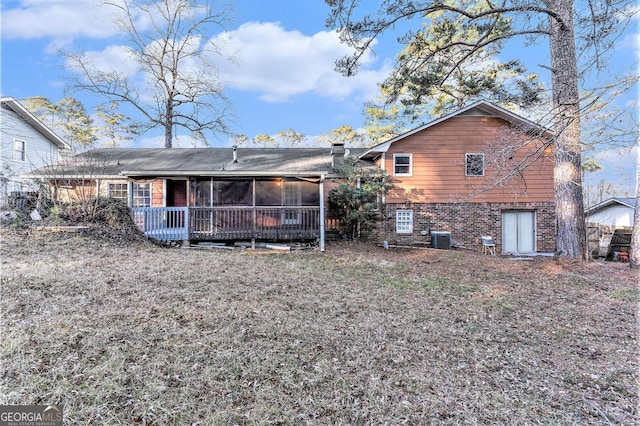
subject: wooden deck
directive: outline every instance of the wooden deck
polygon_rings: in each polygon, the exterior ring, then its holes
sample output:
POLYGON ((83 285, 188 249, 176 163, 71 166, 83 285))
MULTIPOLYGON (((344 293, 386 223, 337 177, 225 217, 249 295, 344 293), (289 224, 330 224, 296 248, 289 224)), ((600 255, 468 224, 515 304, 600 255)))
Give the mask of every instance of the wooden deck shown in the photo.
POLYGON ((169 241, 181 240, 204 241, 228 241, 248 239, 275 241, 310 240, 320 238, 320 207, 298 207, 145 207, 132 209, 134 221, 147 237, 169 241))

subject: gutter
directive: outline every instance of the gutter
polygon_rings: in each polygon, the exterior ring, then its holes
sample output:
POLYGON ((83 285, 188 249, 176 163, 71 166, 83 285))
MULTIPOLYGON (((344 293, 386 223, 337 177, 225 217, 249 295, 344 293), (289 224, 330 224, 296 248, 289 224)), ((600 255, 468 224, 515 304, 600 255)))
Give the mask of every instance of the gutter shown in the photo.
POLYGON ((130 171, 121 171, 121 177, 128 177, 132 176, 141 177, 148 177, 152 176, 156 177, 167 176, 180 176, 195 177, 199 176, 210 177, 220 176, 231 177, 280 177, 319 176, 326 176, 327 170, 317 171, 274 171, 270 172, 266 171, 244 171, 222 170, 202 170, 198 171, 186 170, 177 170, 173 171, 169 170, 130 171))

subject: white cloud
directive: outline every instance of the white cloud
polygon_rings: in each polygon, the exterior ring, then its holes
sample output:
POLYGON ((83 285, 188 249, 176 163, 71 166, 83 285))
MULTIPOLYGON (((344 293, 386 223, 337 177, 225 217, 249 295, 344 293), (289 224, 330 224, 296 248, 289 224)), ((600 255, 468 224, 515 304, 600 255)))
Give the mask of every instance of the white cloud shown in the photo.
POLYGON ((126 147, 145 148, 164 148, 164 136, 144 136, 139 138, 135 142, 131 141, 126 147))
POLYGON ((251 22, 241 25, 237 30, 222 33, 212 40, 224 57, 234 57, 236 62, 229 61, 219 64, 225 82, 231 87, 260 93, 260 98, 270 102, 280 102, 289 100, 293 96, 309 93, 313 93, 322 97, 342 100, 355 94, 370 97, 377 92, 376 83, 382 80, 389 70, 385 63, 380 70, 367 69, 373 62, 372 56, 365 56, 362 70, 354 77, 345 78, 333 69, 335 60, 352 52, 350 48, 340 43, 338 36, 335 32, 322 31, 311 36, 305 35, 297 31, 287 31, 278 23, 269 22, 265 23, 251 22))
MULTIPOLYGON (((366 55, 363 59, 363 65, 358 74, 347 79, 333 69, 335 60, 350 53, 352 49, 340 43, 338 36, 334 31, 321 31, 309 36, 297 31, 284 29, 280 23, 268 22, 249 22, 232 31, 222 33, 211 39, 222 56, 216 56, 215 60, 219 67, 223 81, 228 87, 257 93, 262 100, 273 102, 285 102, 295 96, 309 94, 336 100, 352 99, 357 102, 374 98, 378 92, 377 85, 390 71, 390 63, 377 64, 376 70, 373 55, 366 55), (220 61, 220 57, 234 57, 237 61, 220 61)), ((2 7, 2 39, 48 39, 46 52, 53 53, 77 41, 92 48, 88 53, 99 69, 105 69, 104 65, 116 66, 119 71, 129 74, 134 70, 126 64, 126 48, 112 45, 97 51, 94 45, 88 44, 92 38, 105 40, 119 34, 107 9, 99 6, 98 0, 23 0, 15 6, 2 7)))
POLYGON ((78 0, 24 0, 14 7, 5 7, 2 11, 2 38, 9 39, 27 39, 49 38, 54 39, 53 44, 57 45, 76 37, 105 38, 116 34, 117 30, 106 15, 105 9, 98 8, 96 1, 78 0))
POLYGON ((625 49, 632 50, 635 54, 636 57, 640 56, 640 32, 632 32, 631 34, 627 34, 617 43, 617 47, 621 49, 625 49))
MULTIPOLYGON (((133 76, 139 71, 139 67, 129 48, 125 46, 111 45, 100 51, 88 51, 83 53, 86 62, 90 64, 97 69, 105 72, 114 71, 126 78, 133 76)), ((73 71, 73 63, 67 59, 66 66, 73 71)))
MULTIPOLYGON (((349 53, 350 49, 341 43, 335 32, 319 32, 309 37, 298 31, 286 31, 277 23, 248 23, 240 26, 237 30, 222 33, 211 40, 220 54, 208 60, 217 62, 223 83, 228 87, 258 93, 261 99, 270 102, 285 102, 298 95, 310 94, 329 99, 340 100, 349 99, 361 104, 365 100, 374 99, 378 92, 377 84, 392 70, 390 61, 383 62, 377 70, 372 68, 375 64, 372 56, 365 56, 360 70, 354 77, 345 77, 334 70, 335 60, 349 53)), ((131 58, 127 46, 110 45, 103 49, 85 52, 86 57, 100 70, 114 70, 125 76, 133 76, 139 69, 131 58)))

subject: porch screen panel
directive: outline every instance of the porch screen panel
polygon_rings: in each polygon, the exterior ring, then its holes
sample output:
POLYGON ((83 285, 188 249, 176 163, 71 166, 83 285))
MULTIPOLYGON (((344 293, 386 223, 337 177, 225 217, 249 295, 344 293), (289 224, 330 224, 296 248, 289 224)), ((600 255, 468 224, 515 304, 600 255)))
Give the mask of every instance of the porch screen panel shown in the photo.
POLYGON ((203 179, 193 180, 191 183, 191 189, 190 193, 191 197, 191 205, 197 207, 207 207, 211 206, 211 187, 212 185, 210 177, 209 179, 203 179))
POLYGON ((256 206, 282 206, 282 180, 256 180, 256 206))
POLYGON ((252 180, 213 180, 213 187, 214 191, 213 196, 213 204, 217 206, 251 206, 253 202, 252 191, 252 180))
POLYGON ((320 206, 319 189, 319 184, 311 182, 302 181, 300 182, 301 188, 301 206, 320 206))

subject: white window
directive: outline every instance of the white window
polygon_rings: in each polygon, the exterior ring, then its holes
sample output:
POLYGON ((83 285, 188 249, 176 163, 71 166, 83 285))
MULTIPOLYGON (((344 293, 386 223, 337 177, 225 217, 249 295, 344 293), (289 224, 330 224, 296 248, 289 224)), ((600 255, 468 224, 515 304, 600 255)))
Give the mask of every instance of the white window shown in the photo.
POLYGON ((412 154, 393 154, 393 158, 394 176, 412 176, 412 154))
POLYGON ((107 197, 115 198, 120 199, 127 201, 128 197, 127 183, 108 183, 107 188, 107 197))
POLYGON ((413 233, 413 210, 396 210, 396 233, 413 233))
POLYGON ((484 176, 484 154, 468 153, 465 156, 465 165, 466 163, 465 174, 467 176, 484 176))
POLYGON ((17 161, 25 162, 26 160, 26 142, 22 140, 14 139, 13 150, 13 159, 17 161))
POLYGON ((133 207, 151 207, 151 183, 140 183, 134 182, 132 185, 132 203, 133 207))
POLYGON ((18 180, 15 180, 10 182, 10 191, 13 192, 22 192, 23 190, 23 182, 18 180))

